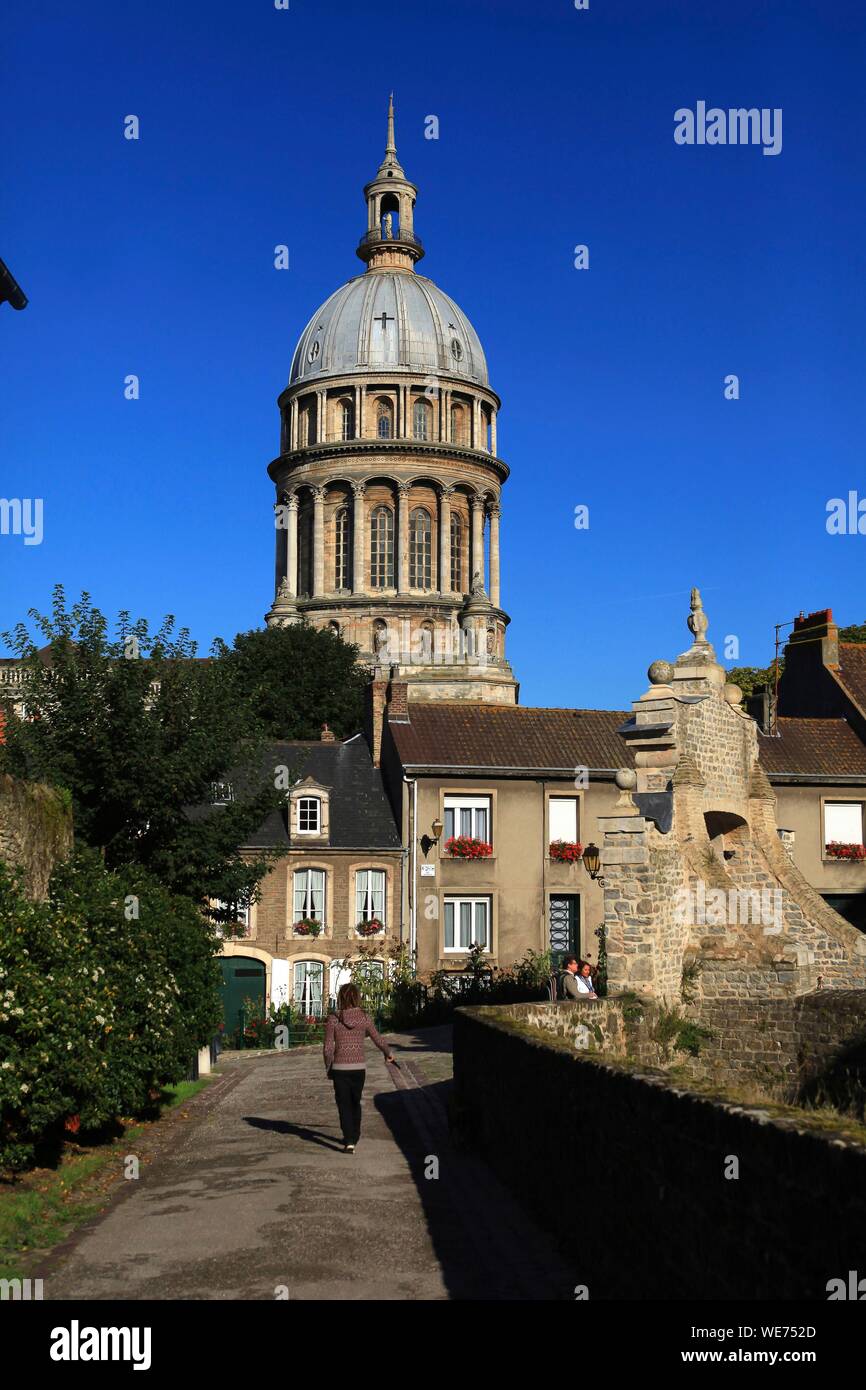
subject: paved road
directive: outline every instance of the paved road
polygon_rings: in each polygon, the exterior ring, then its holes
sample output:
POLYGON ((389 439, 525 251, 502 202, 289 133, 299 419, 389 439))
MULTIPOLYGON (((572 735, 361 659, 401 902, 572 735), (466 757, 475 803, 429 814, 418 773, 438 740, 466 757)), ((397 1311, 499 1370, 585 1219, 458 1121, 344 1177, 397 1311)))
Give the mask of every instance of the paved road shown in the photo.
POLYGON ((282 1285, 292 1300, 571 1299, 576 1277, 481 1161, 451 1149, 445 1115, 450 1073, 448 1029, 434 1029, 395 1038, 393 1046, 404 1067, 397 1073, 369 1043, 362 1140, 354 1157, 342 1153, 331 1084, 325 1076, 320 1049, 225 1060, 221 1077, 188 1106, 188 1119, 170 1124, 158 1155, 101 1218, 74 1237, 46 1269, 45 1296, 49 1299, 273 1299, 282 1285), (438 1160, 439 1178, 427 1177, 433 1158, 438 1160))

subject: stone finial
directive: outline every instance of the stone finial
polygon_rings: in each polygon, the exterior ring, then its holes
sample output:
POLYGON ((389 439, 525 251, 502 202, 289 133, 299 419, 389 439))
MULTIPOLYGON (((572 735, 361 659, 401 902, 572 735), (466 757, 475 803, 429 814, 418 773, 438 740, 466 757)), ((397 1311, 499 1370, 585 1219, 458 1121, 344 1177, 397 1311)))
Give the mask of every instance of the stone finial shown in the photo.
POLYGON ((674 668, 672 664, 665 660, 657 660, 652 662, 648 669, 647 674, 650 683, 655 686, 660 685, 668 685, 673 677, 674 673, 674 668))
POLYGON ((687 625, 694 638, 695 645, 708 645, 706 635, 709 624, 708 619, 704 611, 699 588, 694 587, 691 591, 690 607, 691 611, 687 620, 687 625))
POLYGON ((725 684, 723 691, 725 701, 730 705, 735 707, 741 704, 744 698, 742 688, 735 684, 730 682, 725 684))

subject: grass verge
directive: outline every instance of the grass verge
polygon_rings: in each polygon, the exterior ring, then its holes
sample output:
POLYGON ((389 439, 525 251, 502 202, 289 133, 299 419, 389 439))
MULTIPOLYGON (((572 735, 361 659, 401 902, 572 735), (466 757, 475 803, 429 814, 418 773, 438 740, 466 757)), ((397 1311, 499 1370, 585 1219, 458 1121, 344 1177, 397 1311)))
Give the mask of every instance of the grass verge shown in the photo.
POLYGON ((105 1207, 121 1174, 121 1160, 129 1153, 130 1145, 157 1126, 162 1116, 188 1101, 214 1078, 208 1076, 195 1081, 184 1081, 162 1089, 160 1117, 150 1122, 122 1121, 124 1132, 114 1140, 91 1148, 68 1143, 56 1167, 36 1169, 0 1182, 0 1278, 19 1278, 83 1223, 89 1220, 105 1207))

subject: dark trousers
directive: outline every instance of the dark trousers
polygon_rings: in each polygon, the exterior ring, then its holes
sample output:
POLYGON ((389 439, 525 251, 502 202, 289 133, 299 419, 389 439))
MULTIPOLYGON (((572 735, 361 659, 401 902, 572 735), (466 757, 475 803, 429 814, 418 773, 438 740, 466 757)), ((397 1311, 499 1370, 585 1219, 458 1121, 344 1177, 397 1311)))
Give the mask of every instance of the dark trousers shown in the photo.
POLYGON ((365 1070, 351 1070, 347 1071, 333 1070, 332 1075, 335 1096, 344 1142, 348 1144, 355 1144, 359 1141, 361 1126, 361 1098, 366 1076, 365 1070))

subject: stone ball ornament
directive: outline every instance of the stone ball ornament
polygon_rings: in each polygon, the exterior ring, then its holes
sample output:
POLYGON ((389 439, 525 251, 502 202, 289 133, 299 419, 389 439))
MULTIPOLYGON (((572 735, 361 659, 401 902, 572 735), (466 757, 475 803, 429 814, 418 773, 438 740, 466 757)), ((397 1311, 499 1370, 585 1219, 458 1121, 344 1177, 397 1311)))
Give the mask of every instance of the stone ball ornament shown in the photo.
POLYGON ((661 685, 668 684, 674 676, 674 668, 672 664, 665 660, 656 660, 649 666, 647 674, 651 684, 656 685, 661 685))
POLYGON ((724 697, 727 703, 733 706, 737 706, 742 703, 744 696, 742 689, 737 685, 733 683, 726 683, 723 691, 724 697))
POLYGON ((637 785, 637 774, 632 768, 624 767, 617 770, 615 774, 615 785, 622 791, 633 791, 637 785))

